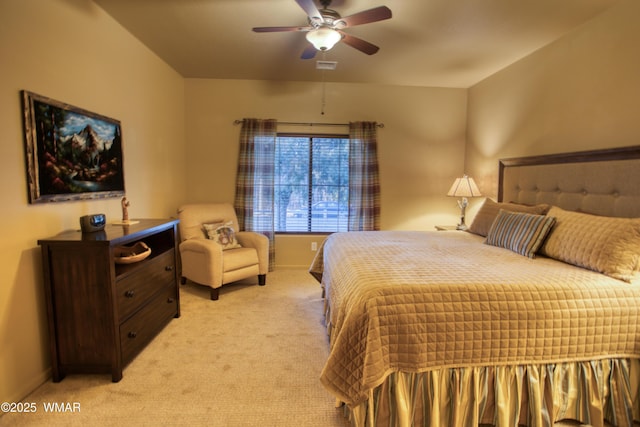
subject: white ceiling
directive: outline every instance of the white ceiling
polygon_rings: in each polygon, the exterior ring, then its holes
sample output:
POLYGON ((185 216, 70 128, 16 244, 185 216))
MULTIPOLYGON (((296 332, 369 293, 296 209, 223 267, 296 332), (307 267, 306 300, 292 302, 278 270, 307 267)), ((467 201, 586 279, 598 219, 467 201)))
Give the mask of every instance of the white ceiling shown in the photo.
POLYGON ((334 0, 330 6, 344 17, 365 10, 384 5, 392 10, 392 19, 344 29, 348 33, 380 46, 378 54, 369 56, 342 43, 311 60, 303 60, 299 58, 308 43, 303 32, 255 33, 251 28, 259 26, 307 26, 306 14, 294 0, 93 0, 185 78, 207 78, 308 81, 325 81, 373 83, 377 84, 467 88, 523 57, 559 38, 614 5, 617 0, 334 0), (323 72, 315 69, 318 59, 338 62, 336 70, 323 72))

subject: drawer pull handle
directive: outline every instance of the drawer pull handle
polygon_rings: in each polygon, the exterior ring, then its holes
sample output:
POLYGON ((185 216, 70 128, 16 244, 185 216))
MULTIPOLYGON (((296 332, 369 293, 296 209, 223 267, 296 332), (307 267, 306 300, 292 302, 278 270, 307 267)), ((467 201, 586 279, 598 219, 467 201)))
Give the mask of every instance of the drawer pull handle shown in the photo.
POLYGON ((128 337, 132 339, 137 337, 137 333, 134 331, 132 331, 128 333, 128 337))
POLYGON ((174 302, 174 298, 169 297, 167 300, 167 304, 168 303, 170 304, 174 302))
POLYGON ((125 297, 129 298, 133 298, 135 294, 135 292, 131 290, 129 290, 125 292, 125 297))
POLYGON ((165 271, 173 271, 173 267, 171 264, 170 266, 166 266, 165 269, 165 271))

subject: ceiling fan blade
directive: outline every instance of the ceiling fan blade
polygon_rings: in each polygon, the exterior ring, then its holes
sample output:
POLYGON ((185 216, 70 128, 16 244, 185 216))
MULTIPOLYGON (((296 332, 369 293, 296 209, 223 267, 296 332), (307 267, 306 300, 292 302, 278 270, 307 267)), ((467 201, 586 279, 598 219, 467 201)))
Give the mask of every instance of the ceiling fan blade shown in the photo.
POLYGON ((366 54, 372 55, 379 51, 379 47, 359 38, 350 35, 342 32, 340 32, 343 36, 342 41, 346 44, 366 54))
POLYGON ((350 27, 384 20, 392 18, 392 13, 390 9, 385 6, 381 6, 376 8, 375 8, 364 11, 342 18, 339 21, 345 22, 343 27, 350 27))
POLYGON ((318 20, 320 22, 325 22, 320 12, 316 6, 313 0, 295 0, 298 5, 303 9, 310 19, 314 20, 318 20))
POLYGON ((279 27, 254 27, 252 30, 255 32, 282 32, 303 31, 309 31, 313 29, 312 27, 298 26, 283 26, 279 27))
POLYGON ((311 59, 315 57, 317 51, 315 47, 314 46, 309 44, 309 45, 303 52, 301 56, 301 59, 311 59))

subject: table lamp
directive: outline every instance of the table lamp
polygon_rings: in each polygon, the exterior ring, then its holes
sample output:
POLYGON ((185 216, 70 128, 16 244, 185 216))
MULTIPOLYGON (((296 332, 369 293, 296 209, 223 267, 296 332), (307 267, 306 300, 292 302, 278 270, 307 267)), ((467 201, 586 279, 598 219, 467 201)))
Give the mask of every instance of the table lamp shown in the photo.
POLYGON ((465 221, 465 211, 468 204, 468 197, 479 197, 481 194, 473 178, 469 177, 465 174, 464 176, 455 180, 447 195, 453 197, 461 197, 461 200, 458 200, 458 205, 461 210, 461 214, 460 223, 455 227, 459 230, 466 230, 467 228, 465 221))

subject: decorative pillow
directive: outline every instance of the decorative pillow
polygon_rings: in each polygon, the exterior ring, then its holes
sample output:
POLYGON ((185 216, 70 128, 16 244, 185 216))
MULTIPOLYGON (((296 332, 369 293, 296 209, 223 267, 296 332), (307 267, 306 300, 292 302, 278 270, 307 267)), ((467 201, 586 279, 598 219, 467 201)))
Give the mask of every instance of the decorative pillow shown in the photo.
POLYGON ((493 223, 501 209, 511 212, 521 212, 540 215, 546 214, 549 209, 549 205, 541 204, 532 206, 513 203, 499 203, 487 198, 476 215, 468 229, 469 232, 486 237, 493 223))
POLYGON ((555 217, 549 216, 511 212, 500 210, 497 217, 491 227, 486 239, 485 243, 495 246, 504 248, 530 258, 534 258, 536 253, 543 243, 548 234, 551 230, 555 222, 555 217))
POLYGON ((552 258, 601 273, 627 282, 631 281, 637 268, 640 256, 640 219, 619 218, 599 216, 564 210, 555 206, 550 209, 548 215, 556 217, 556 226, 541 249, 540 253, 552 258))
POLYGON ((230 221, 225 223, 224 222, 209 224, 203 224, 203 227, 208 238, 216 242, 221 245, 223 250, 237 248, 241 247, 235 236, 235 232, 232 226, 234 222, 230 221))

